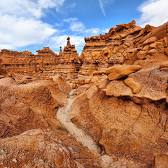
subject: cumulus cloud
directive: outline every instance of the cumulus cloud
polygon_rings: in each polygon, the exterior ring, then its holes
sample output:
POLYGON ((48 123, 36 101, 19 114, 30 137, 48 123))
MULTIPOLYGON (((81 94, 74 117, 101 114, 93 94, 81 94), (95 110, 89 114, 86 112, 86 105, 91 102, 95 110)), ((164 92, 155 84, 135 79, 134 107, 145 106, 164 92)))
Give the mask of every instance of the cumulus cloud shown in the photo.
POLYGON ((53 26, 43 22, 40 18, 45 14, 45 10, 49 8, 54 8, 57 12, 63 4, 65 0, 2 0, 0 4, 0 23, 4 23, 0 25, 0 49, 5 48, 12 49, 20 47, 22 47, 35 44, 41 44, 52 35, 58 31, 52 27, 53 26))
POLYGON ((57 11, 59 11, 60 8, 63 4, 65 0, 2 0, 2 2, 0 4, 0 14, 3 15, 10 15, 20 17, 34 17, 39 18, 44 14, 45 10, 46 9, 50 8, 54 8, 57 11))
POLYGON ((79 32, 80 33, 84 31, 85 31, 85 26, 82 22, 78 21, 73 21, 75 22, 71 22, 70 25, 70 30, 74 32, 79 32))
POLYGON ((69 36, 71 37, 71 43, 75 45, 78 51, 81 52, 85 43, 84 38, 84 37, 107 32, 106 29, 102 30, 98 28, 95 27, 87 28, 86 25, 77 18, 75 17, 70 17, 72 18, 67 18, 63 20, 63 26, 68 28, 63 31, 58 31, 50 38, 48 43, 51 48, 55 48, 57 52, 59 51, 59 47, 62 46, 62 47, 66 45, 68 35, 69 36))
POLYGON ((80 33, 88 35, 93 35, 98 34, 103 32, 104 31, 100 29, 95 27, 87 28, 84 23, 79 20, 77 19, 79 18, 68 18, 63 21, 69 24, 70 31, 71 30, 73 32, 80 33))
POLYGON ((109 30, 107 29, 100 29, 95 27, 87 28, 87 26, 77 18, 75 17, 71 17, 63 20, 64 25, 65 24, 69 24, 66 26, 65 25, 63 26, 67 27, 69 28, 63 31, 65 32, 60 32, 60 31, 55 34, 49 41, 49 46, 56 49, 56 51, 59 51, 59 47, 62 46, 62 47, 66 45, 68 35, 69 36, 71 37, 71 43, 75 45, 78 51, 81 52, 85 43, 84 38, 85 37, 91 36, 93 35, 97 35, 103 33, 105 33, 109 30), (65 33, 68 32, 69 32, 69 34, 65 33))
POLYGON ((147 24, 151 24, 152 25, 157 26, 164 23, 168 21, 168 0, 149 0, 145 2, 146 3, 141 4, 139 8, 138 8, 141 13, 141 16, 139 20, 139 23, 143 26, 147 24))
POLYGON ((89 36, 95 35, 107 32, 107 29, 102 29, 104 30, 95 27, 87 28, 87 26, 77 18, 76 17, 73 17, 65 19, 62 21, 66 24, 68 24, 68 32, 72 32, 70 34, 66 34, 60 35, 57 34, 51 38, 50 43, 51 47, 57 46, 57 51, 59 50, 58 46, 65 46, 66 44, 66 40, 69 35, 70 35, 72 44, 75 44, 79 52, 80 51, 81 51, 83 47, 85 42, 84 41, 84 37, 89 36), (54 46, 53 45, 54 43, 54 46))
POLYGON ((66 46, 66 40, 67 36, 71 37, 72 44, 75 44, 78 50, 81 51, 83 47, 84 43, 84 37, 97 34, 104 33, 105 31, 95 27, 88 28, 84 23, 77 18, 68 18, 59 23, 53 23, 53 25, 47 23, 42 20, 42 17, 47 14, 46 10, 53 9, 57 12, 61 12, 61 8, 66 0, 2 0, 0 4, 0 23, 4 23, 0 25, 0 49, 6 48, 7 49, 12 49, 25 48, 29 46, 36 45, 46 45, 58 50, 60 46, 66 46))
POLYGON ((16 16, 4 15, 5 16, 0 16, 0 22, 4 24, 0 24, 0 46, 2 49, 5 45, 6 46, 5 48, 13 49, 19 47, 23 47, 29 45, 31 45, 43 42, 46 38, 50 37, 52 34, 56 33, 56 30, 52 28, 52 26, 42 22, 39 20, 30 19, 18 18, 16 16))

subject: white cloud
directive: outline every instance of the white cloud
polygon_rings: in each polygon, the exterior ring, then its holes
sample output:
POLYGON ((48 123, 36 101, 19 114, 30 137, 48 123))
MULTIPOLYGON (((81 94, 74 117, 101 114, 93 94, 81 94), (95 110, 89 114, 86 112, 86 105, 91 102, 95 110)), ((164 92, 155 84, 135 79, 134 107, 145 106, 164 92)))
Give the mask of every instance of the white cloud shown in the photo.
POLYGON ((18 18, 14 16, 4 15, 5 16, 0 16, 0 23, 2 23, 4 24, 0 24, 0 45, 1 49, 3 46, 9 46, 6 48, 12 48, 23 47, 25 46, 39 43, 39 44, 43 42, 45 39, 49 37, 57 31, 54 29, 49 25, 40 21, 41 20, 30 19, 18 18))
MULTIPOLYGON (((95 27, 91 27, 89 28, 82 22, 77 18, 69 18, 64 20, 60 23, 52 23, 55 25, 51 25, 42 21, 42 17, 46 14, 46 10, 51 8, 58 12, 62 11, 60 9, 63 5, 65 0, 1 0, 0 7, 0 49, 4 48, 11 49, 17 49, 21 47, 23 48, 30 45, 47 45, 57 49, 61 46, 65 46, 66 42, 67 36, 70 36, 72 44, 75 44, 78 50, 81 51, 83 47, 84 43, 84 37, 102 33, 106 32, 105 31, 95 27), (56 25, 57 29, 52 26, 56 25)), ((75 5, 73 3, 72 7, 75 5)))
POLYGON ((90 34, 94 35, 99 33, 102 31, 98 28, 86 28, 86 27, 82 22, 78 21, 74 22, 73 21, 70 25, 70 30, 73 32, 83 33, 87 34, 91 35, 90 34))
POLYGON ((98 0, 99 6, 101 11, 104 16, 106 16, 106 12, 105 8, 110 5, 111 5, 116 1, 114 0, 98 0))
POLYGON ((45 14, 45 10, 49 8, 54 8, 57 12, 63 4, 65 0, 2 0, 0 4, 0 38, 0 48, 6 48, 11 49, 36 44, 41 44, 57 31, 56 29, 55 29, 50 25, 42 21, 41 20, 40 18, 45 14))
POLYGON ((59 51, 59 47, 62 46, 62 47, 66 46, 67 38, 68 36, 71 37, 71 43, 75 45, 78 51, 81 52, 85 43, 84 38, 89 36, 96 35, 98 34, 107 32, 107 29, 103 29, 103 30, 100 29, 95 27, 91 28, 87 28, 84 23, 79 20, 78 18, 75 17, 69 18, 63 20, 64 23, 68 24, 68 29, 65 31, 70 32, 69 34, 65 33, 66 34, 60 34, 60 31, 53 36, 49 41, 49 46, 53 47, 51 48, 56 48, 56 51, 59 51))
POLYGON ((45 10, 46 9, 51 8, 55 8, 56 11, 58 11, 63 4, 65 0, 2 0, 2 2, 0 4, 0 14, 3 15, 14 15, 18 17, 34 17, 39 18, 44 14, 45 10))
POLYGON ((99 5, 102 13, 105 17, 106 16, 106 12, 105 11, 103 0, 97 0, 99 1, 99 5))
POLYGON ((141 16, 139 22, 142 26, 147 25, 145 24, 150 24, 154 26, 159 26, 159 25, 164 23, 168 21, 168 0, 148 0, 148 1, 140 5, 139 10, 141 12, 141 16))
POLYGON ((64 19, 64 22, 68 23, 69 25, 70 30, 73 32, 80 33, 80 34, 93 35, 98 34, 103 32, 105 32, 100 29, 95 27, 89 28, 86 27, 84 23, 78 20, 78 18, 66 18, 68 19, 64 19))
POLYGON ((105 33, 103 32, 105 31, 98 28, 88 28, 90 29, 86 29, 86 33, 90 35, 97 35, 101 33, 105 33))
POLYGON ((76 22, 71 22, 70 25, 70 30, 74 32, 80 32, 78 33, 84 32, 86 28, 85 29, 85 25, 81 22, 79 21, 74 21, 76 22))
POLYGON ((86 28, 84 24, 80 21, 79 22, 78 18, 77 18, 73 17, 75 18, 70 18, 64 19, 64 22, 69 24, 69 27, 72 32, 83 33, 84 33, 84 32, 86 28))
POLYGON ((78 20, 78 18, 74 17, 69 17, 71 18, 67 18, 63 20, 63 21, 68 23, 73 22, 78 20))

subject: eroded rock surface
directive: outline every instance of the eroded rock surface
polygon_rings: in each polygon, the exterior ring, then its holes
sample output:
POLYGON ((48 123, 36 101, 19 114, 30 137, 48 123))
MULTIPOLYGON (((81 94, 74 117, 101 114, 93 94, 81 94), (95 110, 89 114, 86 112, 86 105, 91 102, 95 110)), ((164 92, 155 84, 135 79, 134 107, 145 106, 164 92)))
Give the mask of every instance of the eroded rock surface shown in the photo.
POLYGON ((35 167, 39 168, 43 167, 47 168, 54 167, 54 168, 61 167, 71 168, 86 167, 91 167, 98 168, 100 167, 95 156, 86 148, 85 148, 78 143, 73 138, 69 136, 67 137, 66 133, 58 130, 54 131, 48 130, 35 129, 23 133, 17 136, 10 138, 0 139, 0 167, 12 167, 16 168, 20 167, 25 168, 30 168, 35 167))
POLYGON ((10 51, 5 49, 0 51, 0 167, 5 168, 42 168, 142 168, 167 168, 168 162, 168 54, 168 23, 155 27, 148 25, 141 29, 134 20, 127 24, 120 24, 110 29, 107 34, 85 38, 86 45, 79 57, 75 47, 76 46, 71 44, 69 36, 67 39, 67 45, 57 54, 47 47, 37 51, 37 55, 27 51, 22 52, 10 51))

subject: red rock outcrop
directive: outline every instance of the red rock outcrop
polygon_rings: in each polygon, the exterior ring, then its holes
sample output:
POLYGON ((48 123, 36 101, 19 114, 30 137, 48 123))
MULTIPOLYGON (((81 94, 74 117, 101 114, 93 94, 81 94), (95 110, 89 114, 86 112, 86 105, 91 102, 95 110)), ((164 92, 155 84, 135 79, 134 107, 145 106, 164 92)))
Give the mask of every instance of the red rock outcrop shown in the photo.
MULTIPOLYGON (((49 81, 43 81, 33 82, 26 84, 17 84, 13 79, 9 78, 0 79, 0 117, 0 138, 10 137, 21 133, 27 130, 38 128, 56 128, 60 127, 59 122, 55 118, 55 109, 64 104, 66 100, 66 96, 67 92, 60 91, 59 82, 49 81)), ((61 83, 62 87, 66 84, 61 83)))
POLYGON ((67 38, 67 45, 57 54, 47 47, 37 51, 36 55, 29 52, 21 52, 1 50, 0 55, 0 147, 0 167, 29 168, 35 167, 72 168, 119 168, 123 167, 134 168, 167 168, 168 162, 168 65, 168 23, 155 27, 148 25, 143 28, 137 26, 134 20, 131 23, 118 25, 110 29, 109 32, 103 35, 85 38, 86 43, 81 56, 78 56, 75 46, 70 44, 70 38, 67 38))
POLYGON ((86 43, 82 54, 83 62, 88 63, 93 63, 106 64, 104 63, 113 64, 120 64, 124 63, 133 64, 133 63, 140 64, 146 64, 146 62, 158 62, 158 58, 159 56, 159 61, 163 61, 167 59, 167 54, 168 28, 167 23, 159 27, 153 27, 148 25, 144 28, 137 26, 135 20, 127 24, 118 25, 110 30, 107 34, 103 35, 90 37, 85 39, 86 43))
POLYGON ((97 161, 96 156, 91 153, 88 149, 83 147, 78 143, 71 137, 67 136, 65 132, 58 130, 54 131, 48 130, 35 129, 23 133, 17 136, 10 138, 0 139, 0 166, 4 168, 5 167, 11 167, 16 168, 20 167, 25 168, 30 168, 34 167, 39 168, 43 167, 48 168, 52 167, 55 168, 72 168, 85 167, 100 168, 97 161))
POLYGON ((31 73, 35 72, 35 58, 32 53, 27 51, 23 52, 11 51, 7 50, 3 49, 5 50, 1 50, 0 55, 0 59, 2 60, 1 65, 2 69, 7 71, 9 73, 14 73, 12 72, 21 73, 31 73))
POLYGON ((37 51, 37 54, 31 54, 33 53, 27 51, 21 52, 7 50, 5 49, 1 50, 0 55, 2 71, 3 70, 7 71, 10 75, 18 74, 31 75, 40 76, 46 78, 50 76, 53 76, 58 74, 63 76, 66 78, 73 78, 75 77, 77 72, 80 65, 78 54, 75 48, 75 45, 71 45, 70 40, 68 37, 67 42, 67 46, 65 46, 64 51, 60 51, 59 55, 57 54, 48 47, 44 47, 43 49, 37 51))
MULTIPOLYGON (((104 84, 96 82, 89 86, 78 95, 73 105, 71 114, 73 122, 83 129, 99 143, 103 146, 106 153, 110 155, 114 154, 119 157, 124 156, 142 164, 146 162, 146 165, 152 165, 155 153, 160 153, 168 152, 167 139, 168 135, 167 128, 167 92, 168 70, 165 66, 161 65, 150 68, 143 69, 128 75, 126 78, 118 79, 111 81, 106 78, 104 84)), ((122 70, 125 66, 120 65, 122 70)))

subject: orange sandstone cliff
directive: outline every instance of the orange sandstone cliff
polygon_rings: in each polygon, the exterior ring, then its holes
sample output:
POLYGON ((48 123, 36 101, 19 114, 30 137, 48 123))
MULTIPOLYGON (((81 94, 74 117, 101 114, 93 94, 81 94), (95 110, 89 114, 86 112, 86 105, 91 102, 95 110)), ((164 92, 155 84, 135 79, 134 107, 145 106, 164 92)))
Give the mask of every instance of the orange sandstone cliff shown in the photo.
POLYGON ((147 24, 143 29, 133 20, 130 23, 118 25, 110 29, 107 34, 85 38, 85 46, 79 57, 74 45, 71 44, 69 36, 67 39, 67 45, 57 54, 47 47, 37 51, 36 55, 28 51, 20 52, 3 49, 0 53, 0 164, 0 168, 42 168, 142 168, 168 168, 168 22, 156 28, 147 24))

